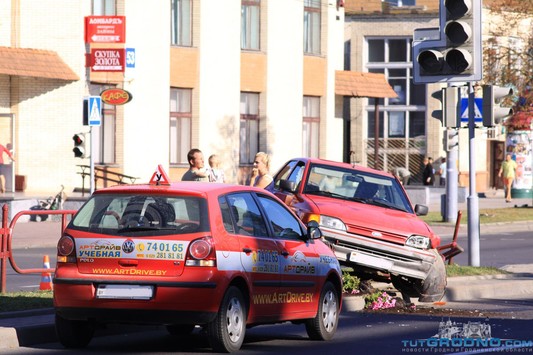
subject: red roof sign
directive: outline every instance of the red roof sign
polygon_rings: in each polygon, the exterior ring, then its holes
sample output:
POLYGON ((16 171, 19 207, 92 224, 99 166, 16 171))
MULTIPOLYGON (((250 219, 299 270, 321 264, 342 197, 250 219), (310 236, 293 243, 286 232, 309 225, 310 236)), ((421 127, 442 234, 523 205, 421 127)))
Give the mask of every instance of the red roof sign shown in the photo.
POLYGON ((163 168, 162 165, 158 165, 157 169, 152 176, 149 183, 151 185, 170 185, 170 180, 167 174, 163 168))
POLYGON ((125 43, 125 16, 87 16, 85 19, 85 43, 125 43))

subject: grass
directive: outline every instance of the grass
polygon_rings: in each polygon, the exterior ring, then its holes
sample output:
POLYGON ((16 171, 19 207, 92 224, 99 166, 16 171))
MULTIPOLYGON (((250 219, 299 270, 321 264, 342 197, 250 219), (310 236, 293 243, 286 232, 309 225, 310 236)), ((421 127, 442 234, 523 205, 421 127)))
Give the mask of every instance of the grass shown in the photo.
POLYGON ((455 264, 451 265, 446 265, 446 272, 448 277, 461 276, 468 276, 487 275, 491 275, 506 274, 509 272, 493 267, 485 267, 463 266, 455 264))
POLYGON ((0 312, 8 312, 28 310, 34 309, 49 308, 53 307, 53 291, 35 291, 33 292, 18 292, 0 293, 0 312))
MULTIPOLYGON (((480 219, 479 217, 480 224, 506 222, 529 221, 533 221, 533 209, 529 208, 503 208, 499 209, 480 209, 480 219)), ((430 212, 425 216, 420 216, 421 219, 430 224, 435 224, 444 223, 440 212, 430 212)), ((461 225, 466 225, 468 221, 468 213, 466 210, 462 212, 461 225)))

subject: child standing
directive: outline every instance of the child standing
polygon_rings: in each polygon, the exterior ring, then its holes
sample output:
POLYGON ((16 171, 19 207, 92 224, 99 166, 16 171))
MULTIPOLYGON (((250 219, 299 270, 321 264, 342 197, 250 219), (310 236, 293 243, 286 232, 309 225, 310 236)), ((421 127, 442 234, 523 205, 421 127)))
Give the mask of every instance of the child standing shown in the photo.
POLYGON ((214 154, 209 157, 208 161, 211 169, 209 171, 209 181, 212 182, 224 183, 225 182, 225 178, 223 169, 220 168, 220 160, 218 156, 219 155, 214 154))

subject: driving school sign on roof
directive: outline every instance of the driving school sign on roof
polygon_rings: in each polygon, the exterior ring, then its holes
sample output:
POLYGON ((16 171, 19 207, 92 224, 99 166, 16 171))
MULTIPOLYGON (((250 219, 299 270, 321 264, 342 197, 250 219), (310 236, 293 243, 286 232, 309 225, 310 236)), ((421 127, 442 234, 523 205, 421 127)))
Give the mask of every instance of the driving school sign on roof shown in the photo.
POLYGON ((87 16, 85 19, 85 43, 125 43, 125 16, 87 16))

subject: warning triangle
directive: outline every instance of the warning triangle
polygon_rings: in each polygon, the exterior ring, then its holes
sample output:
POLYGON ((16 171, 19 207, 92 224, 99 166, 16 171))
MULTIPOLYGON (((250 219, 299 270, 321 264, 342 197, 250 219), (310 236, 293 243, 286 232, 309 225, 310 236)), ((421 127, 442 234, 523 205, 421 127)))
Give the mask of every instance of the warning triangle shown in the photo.
POLYGON ((150 180, 149 184, 152 185, 170 185, 170 180, 167 174, 163 168, 162 165, 158 165, 158 166, 151 179, 150 180))

